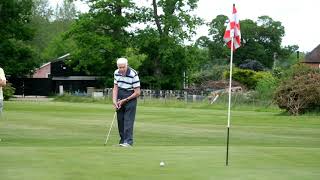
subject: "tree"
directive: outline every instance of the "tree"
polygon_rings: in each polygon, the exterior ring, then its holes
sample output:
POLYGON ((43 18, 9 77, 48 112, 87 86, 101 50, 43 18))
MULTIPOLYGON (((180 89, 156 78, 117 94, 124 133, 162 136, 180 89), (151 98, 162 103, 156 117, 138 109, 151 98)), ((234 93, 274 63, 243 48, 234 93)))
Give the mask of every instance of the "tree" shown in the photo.
POLYGON ((70 40, 64 40, 63 35, 68 30, 76 18, 77 14, 73 1, 68 0, 64 0, 60 6, 58 3, 54 11, 47 0, 35 0, 35 3, 33 7, 33 13, 31 21, 32 26, 36 29, 34 38, 31 42, 31 44, 37 51, 41 58, 39 62, 44 63, 48 61, 64 54, 67 52, 71 51, 72 44, 75 44, 70 40))
POLYGON ((41 57, 47 62, 56 58, 62 56, 75 50, 76 50, 77 47, 73 39, 71 38, 66 39, 64 36, 65 36, 65 33, 58 33, 60 34, 56 34, 55 37, 53 37, 47 45, 45 49, 41 52, 41 57))
POLYGON ((50 5, 48 0, 34 0, 33 3, 34 1, 32 12, 33 18, 41 18, 48 22, 49 22, 52 17, 53 13, 53 10, 50 5))
POLYGON ((148 57, 144 54, 140 54, 138 49, 137 49, 130 47, 126 49, 125 55, 130 63, 129 66, 135 69, 139 69, 139 68, 145 60, 148 57))
POLYGON ((230 50, 226 47, 223 38, 226 27, 226 22, 228 19, 228 17, 223 15, 219 15, 214 19, 213 19, 209 25, 210 26, 209 31, 209 35, 213 36, 212 37, 212 40, 207 42, 209 43, 207 45, 209 49, 209 56, 211 63, 209 64, 224 65, 228 63, 227 57, 228 57, 230 53, 230 50))
POLYGON ((147 22, 156 25, 154 26, 149 26, 143 30, 138 31, 137 36, 138 48, 145 54, 149 57, 144 62, 139 70, 140 74, 144 77, 143 84, 152 88, 174 89, 178 88, 182 88, 183 76, 191 67, 192 63, 188 63, 188 61, 193 59, 187 57, 187 51, 183 45, 184 41, 190 39, 195 32, 195 27, 201 23, 201 19, 191 15, 191 13, 197 6, 197 0, 158 0, 160 1, 152 0, 152 8, 146 8, 144 15, 147 22), (162 13, 159 12, 161 8, 162 13))
POLYGON ((37 57, 34 51, 26 42, 31 40, 33 38, 34 32, 32 28, 29 24, 32 11, 31 11, 33 4, 32 0, 2 0, 0 3, 0 43, 0 66, 4 68, 6 72, 6 74, 14 76, 22 76, 30 74, 36 65, 36 61, 37 57))
POLYGON ((275 56, 275 63, 276 67, 279 66, 281 68, 287 68, 297 63, 302 59, 304 58, 304 53, 300 53, 301 57, 297 57, 297 50, 300 48, 296 45, 288 45, 283 48, 280 55, 279 56, 275 56))
POLYGON ((69 21, 73 21, 75 18, 77 14, 77 12, 75 6, 75 5, 72 0, 63 0, 63 4, 60 6, 58 6, 57 4, 56 9, 54 16, 55 21, 56 20, 65 21, 65 22, 69 21))
POLYGON ((250 69, 256 71, 262 71, 264 70, 264 66, 258 61, 256 60, 252 60, 248 59, 244 61, 243 62, 243 63, 238 66, 242 69, 250 69))
POLYGON ((72 0, 63 0, 63 4, 59 6, 57 3, 56 9, 54 12, 53 17, 54 21, 52 22, 53 28, 57 29, 56 30, 56 32, 65 32, 69 29, 71 25, 74 21, 77 16, 78 11, 77 13, 75 6, 75 5, 72 0))
POLYGON ((274 60, 274 55, 275 53, 279 55, 282 54, 282 49, 281 45, 282 39, 285 33, 284 27, 283 27, 281 22, 279 21, 274 21, 271 17, 265 16, 260 16, 257 21, 258 27, 258 31, 259 33, 257 38, 259 43, 264 47, 266 54, 266 56, 262 58, 259 58, 260 62, 266 66, 267 67, 272 68, 274 60))
POLYGON ((106 78, 106 85, 111 86, 113 83, 113 74, 115 66, 115 60, 120 57, 124 56, 126 53, 126 49, 130 43, 130 35, 126 30, 132 22, 135 22, 134 12, 135 4, 130 0, 123 1, 121 0, 89 0, 90 8, 88 13, 80 15, 66 35, 65 38, 74 40, 75 44, 77 48, 72 51, 72 63, 76 66, 76 70, 81 70, 87 72, 87 74, 93 74, 107 77, 106 78))
POLYGON ((52 17, 53 11, 49 4, 48 0, 35 0, 32 9, 32 15, 30 19, 30 24, 34 29, 34 36, 32 40, 29 43, 35 50, 40 56, 41 58, 38 59, 38 63, 44 63, 44 60, 43 60, 41 55, 44 50, 48 45, 48 44, 54 36, 56 34, 52 32, 52 27, 50 21, 52 17))
MULTIPOLYGON (((238 66, 243 63, 246 59, 255 59, 261 63, 266 67, 271 69, 274 63, 275 57, 274 59, 276 53, 277 57, 283 61, 287 59, 292 51, 297 46, 290 46, 290 48, 286 48, 281 47, 281 43, 285 32, 281 22, 275 21, 271 18, 267 16, 262 16, 258 18, 257 22, 247 19, 240 21, 241 26, 242 42, 242 46, 234 54, 234 63, 238 66)), ((230 53, 228 48, 226 48, 222 38, 225 30, 225 22, 227 19, 227 17, 223 15, 219 15, 209 24, 210 28, 209 33, 211 37, 210 41, 207 42, 207 47, 209 48, 209 52, 211 60, 216 62, 219 64, 222 62, 218 59, 223 59, 227 60, 230 53)))

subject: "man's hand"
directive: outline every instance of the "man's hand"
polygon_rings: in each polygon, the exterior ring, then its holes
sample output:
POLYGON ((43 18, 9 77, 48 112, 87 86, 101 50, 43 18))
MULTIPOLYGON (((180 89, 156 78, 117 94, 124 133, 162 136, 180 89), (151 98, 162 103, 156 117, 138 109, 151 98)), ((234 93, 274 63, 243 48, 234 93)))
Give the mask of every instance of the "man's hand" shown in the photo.
POLYGON ((113 103, 113 105, 114 109, 118 110, 119 109, 118 102, 114 100, 113 103))
POLYGON ((120 109, 124 103, 125 104, 127 102, 127 98, 125 99, 119 100, 117 103, 118 109, 120 109))
POLYGON ((4 80, 0 79, 0 86, 2 87, 6 86, 6 80, 4 80))

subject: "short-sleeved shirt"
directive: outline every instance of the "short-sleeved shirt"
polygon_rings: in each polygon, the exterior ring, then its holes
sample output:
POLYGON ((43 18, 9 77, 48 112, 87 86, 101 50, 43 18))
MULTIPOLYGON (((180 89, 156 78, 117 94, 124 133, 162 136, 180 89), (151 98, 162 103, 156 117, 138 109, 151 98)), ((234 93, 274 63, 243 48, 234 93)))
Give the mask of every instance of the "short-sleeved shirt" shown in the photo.
POLYGON ((138 74, 135 70, 129 67, 128 67, 127 71, 125 76, 124 76, 120 74, 118 68, 114 73, 114 84, 116 84, 119 88, 128 90, 132 90, 136 88, 140 87, 140 82, 138 74))
MULTIPOLYGON (((6 81, 5 74, 2 68, 0 68, 0 79, 6 81)), ((3 100, 3 91, 1 85, 0 88, 0 100, 3 100)))

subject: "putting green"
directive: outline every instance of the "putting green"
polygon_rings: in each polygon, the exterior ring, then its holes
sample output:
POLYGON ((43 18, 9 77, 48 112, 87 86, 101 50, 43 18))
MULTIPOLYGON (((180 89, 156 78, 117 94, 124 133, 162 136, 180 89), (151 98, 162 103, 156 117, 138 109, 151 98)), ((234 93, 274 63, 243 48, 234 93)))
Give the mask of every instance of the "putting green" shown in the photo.
POLYGON ((214 109, 173 108, 165 107, 139 106, 135 127, 135 143, 133 148, 122 148, 114 146, 118 141, 117 126, 112 130, 109 142, 106 146, 103 146, 106 134, 113 117, 113 112, 110 105, 82 103, 40 102, 9 102, 5 103, 5 117, 0 123, 0 175, 0 180, 34 180, 73 179, 77 180, 88 179, 108 179, 115 180, 128 179, 133 180, 150 179, 154 180, 173 179, 189 180, 200 179, 291 179, 320 179, 319 165, 320 157, 320 116, 305 116, 293 117, 282 115, 278 112, 259 112, 247 110, 232 111, 232 122, 230 142, 230 157, 229 166, 225 167, 225 147, 227 111, 214 109), (165 161, 165 167, 160 167, 160 161, 165 161))

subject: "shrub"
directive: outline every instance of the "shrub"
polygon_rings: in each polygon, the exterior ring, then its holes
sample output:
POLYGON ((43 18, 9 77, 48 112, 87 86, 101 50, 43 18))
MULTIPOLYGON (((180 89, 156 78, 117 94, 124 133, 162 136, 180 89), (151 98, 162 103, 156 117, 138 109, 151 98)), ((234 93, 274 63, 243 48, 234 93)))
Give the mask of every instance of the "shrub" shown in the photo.
POLYGON ((13 85, 11 83, 7 83, 5 87, 3 87, 3 92, 4 100, 9 100, 12 96, 13 98, 13 96, 15 92, 15 88, 11 86, 13 85))
POLYGON ((282 68, 276 67, 273 69, 272 70, 272 75, 277 78, 279 79, 282 78, 284 73, 283 72, 284 70, 282 68))
POLYGON ((307 67, 303 65, 298 65, 293 67, 289 71, 288 76, 284 79, 279 87, 276 91, 274 99, 278 106, 293 115, 298 115, 304 113, 308 111, 314 111, 320 108, 320 74, 319 70, 307 67))
POLYGON ((263 64, 256 60, 246 59, 248 60, 243 61, 243 63, 239 65, 239 68, 244 69, 248 69, 256 71, 262 71, 266 68, 263 65, 263 64))
POLYGON ((206 70, 192 74, 190 78, 191 83, 200 84, 203 82, 211 80, 216 81, 223 79, 223 74, 228 68, 228 66, 214 66, 210 69, 206 70))
POLYGON ((274 93, 279 83, 279 80, 269 73, 265 73, 258 81, 256 86, 255 89, 256 94, 256 98, 263 100, 272 100, 274 93))
POLYGON ((294 65, 289 69, 283 73, 282 78, 285 79, 291 79, 296 76, 309 74, 311 72, 318 72, 318 73, 320 72, 319 69, 312 68, 304 64, 298 64, 294 65))
MULTIPOLYGON (((266 76, 272 76, 272 74, 268 72, 260 71, 262 72, 256 72, 252 70, 244 69, 234 68, 233 72, 232 79, 244 85, 249 89, 255 89, 256 85, 257 85, 258 81, 266 76)), ((229 71, 225 71, 224 76, 227 80, 229 77, 229 71)))
MULTIPOLYGON (((233 71, 232 75, 232 79, 244 85, 249 89, 253 89, 254 88, 256 83, 254 79, 255 71, 251 70, 240 69, 238 68, 234 68, 233 71)), ((230 74, 229 71, 225 71, 224 75, 226 79, 228 79, 230 74)))

